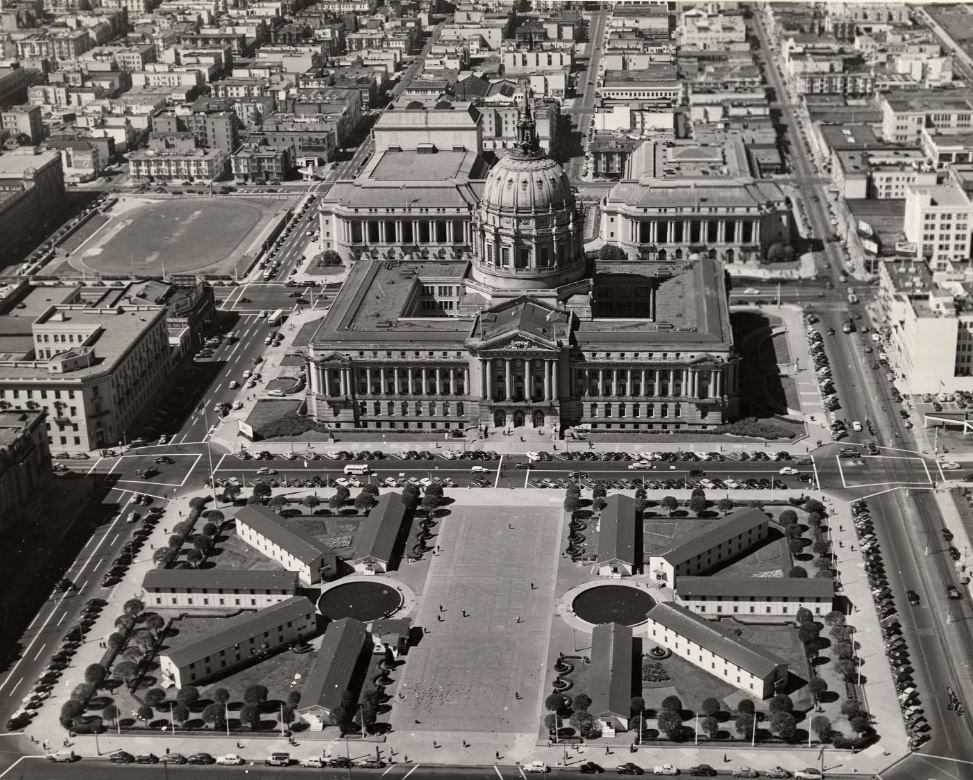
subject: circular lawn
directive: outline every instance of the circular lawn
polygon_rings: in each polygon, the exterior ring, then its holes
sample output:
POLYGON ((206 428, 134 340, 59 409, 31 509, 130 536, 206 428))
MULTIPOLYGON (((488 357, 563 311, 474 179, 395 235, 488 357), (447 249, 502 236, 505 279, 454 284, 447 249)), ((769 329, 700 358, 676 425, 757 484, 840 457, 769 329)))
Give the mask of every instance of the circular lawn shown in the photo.
POLYGON ((318 608, 321 614, 331 620, 335 620, 350 617, 365 622, 381 618, 394 613, 402 604, 401 594, 393 587, 381 582, 355 581, 329 589, 319 597, 318 608))
POLYGON ((598 624, 614 622, 630 626, 638 625, 645 622, 647 612, 657 603, 649 594, 637 588, 620 585, 602 585, 585 590, 576 596, 572 603, 573 611, 577 616, 591 624, 598 624))

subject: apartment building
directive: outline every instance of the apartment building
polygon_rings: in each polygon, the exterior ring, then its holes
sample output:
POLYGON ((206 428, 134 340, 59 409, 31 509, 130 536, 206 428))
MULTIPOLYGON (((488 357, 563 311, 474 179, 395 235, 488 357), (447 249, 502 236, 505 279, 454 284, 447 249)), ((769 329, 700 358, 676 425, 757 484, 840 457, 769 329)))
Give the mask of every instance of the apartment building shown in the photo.
POLYGON ((701 670, 726 682, 756 699, 767 699, 786 683, 788 676, 788 661, 739 637, 732 628, 696 615, 685 607, 671 602, 659 603, 649 611, 645 628, 646 640, 669 650, 693 664, 701 670))
POLYGON ((51 467, 51 455, 48 441, 45 412, 41 410, 12 409, 8 403, 0 403, 0 532, 6 532, 22 517, 22 513, 33 503, 52 489, 53 475, 51 467))
POLYGON ((24 105, 19 105, 0 110, 0 134, 6 132, 20 142, 23 138, 30 144, 38 144, 44 139, 45 129, 42 122, 42 114, 40 106, 24 105))
POLYGON ((304 596, 295 596, 271 606, 239 616, 224 618, 214 623, 213 630, 187 642, 176 642, 159 655, 161 685, 181 688, 187 685, 196 685, 227 674, 238 667, 269 655, 278 649, 313 636, 317 630, 315 606, 304 596))
POLYGON ((59 212, 64 202, 64 181, 60 157, 57 152, 42 152, 29 147, 16 152, 0 155, 0 260, 17 249, 18 244, 48 219, 59 212))
POLYGON ((649 560, 649 570, 654 578, 665 585, 678 591, 681 577, 705 574, 727 561, 765 541, 769 532, 768 516, 758 509, 748 508, 735 511, 718 523, 704 529, 691 538, 666 553, 651 556, 649 560))
POLYGON ((148 609, 172 609, 182 611, 218 612, 225 611, 234 612, 250 609, 262 609, 292 598, 297 593, 298 577, 295 572, 280 571, 212 569, 153 569, 146 573, 142 581, 143 599, 148 609))
POLYGON ((309 534, 292 524, 285 525, 273 510, 261 505, 249 505, 238 510, 235 517, 237 536, 259 552, 278 563, 290 572, 296 572, 302 585, 311 585, 321 581, 322 577, 334 574, 336 570, 336 558, 333 550, 309 534))
POLYGON ((227 167, 228 155, 221 150, 196 148, 182 151, 162 151, 153 149, 132 151, 128 156, 129 174, 132 178, 141 181, 182 181, 211 183, 222 176, 227 167))

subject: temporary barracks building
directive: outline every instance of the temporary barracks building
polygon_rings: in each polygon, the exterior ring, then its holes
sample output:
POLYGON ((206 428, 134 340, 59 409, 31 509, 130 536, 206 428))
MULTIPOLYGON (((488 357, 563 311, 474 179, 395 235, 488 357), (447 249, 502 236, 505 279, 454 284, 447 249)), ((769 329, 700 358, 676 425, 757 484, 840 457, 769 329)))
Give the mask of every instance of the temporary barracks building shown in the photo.
POLYGON ((691 662, 704 671, 759 699, 765 699, 773 695, 778 687, 786 682, 788 674, 787 662, 777 656, 738 637, 718 622, 708 620, 673 602, 662 602, 648 612, 646 628, 648 640, 691 662))
POLYGON ((350 562, 356 571, 366 574, 382 573, 389 570, 395 548, 407 510, 400 493, 387 493, 379 496, 377 503, 360 525, 355 545, 355 556, 350 562))
POLYGON ((651 573, 656 579, 673 588, 677 588, 677 577, 700 575, 735 557, 766 539, 769 532, 768 518, 761 510, 747 508, 731 513, 725 520, 702 531, 694 537, 664 554, 650 557, 649 565, 651 573))
POLYGON ((631 712, 632 685, 633 635, 631 627, 614 622, 596 625, 593 630, 591 650, 591 667, 589 685, 589 693, 592 701, 590 711, 601 723, 604 730, 627 731, 631 712))
POLYGON ((316 618, 313 604, 302 596, 296 596, 255 612, 214 621, 212 631, 188 642, 176 645, 160 655, 160 667, 163 684, 181 687, 190 684, 197 684, 226 674, 237 667, 247 664, 278 648, 301 640, 316 633, 316 618))
POLYGON ((822 578, 697 577, 679 577, 676 590, 677 603, 696 613, 704 615, 751 617, 793 617, 799 609, 806 608, 815 616, 824 616, 832 610, 835 593, 834 580, 822 578))
POLYGON ((235 570, 225 569, 155 569, 147 572, 142 581, 143 600, 148 608, 165 608, 185 610, 216 611, 220 610, 235 611, 243 609, 261 609, 283 601, 295 595, 299 576, 292 571, 235 570))
POLYGON ((310 585, 321 581, 323 569, 325 576, 336 570, 336 557, 334 551, 317 539, 295 525, 288 524, 272 510, 260 505, 249 505, 238 510, 235 517, 237 534, 244 541, 259 552, 282 565, 286 570, 297 572, 301 584, 310 585))
POLYGON ((599 524, 597 568, 598 574, 605 576, 633 575, 642 564, 642 555, 636 553, 636 545, 638 538, 635 503, 633 498, 619 494, 614 494, 606 499, 606 507, 601 511, 599 524))
POLYGON ((344 618, 330 623, 325 633, 313 667, 306 676, 301 695, 301 703, 298 712, 312 731, 320 731, 327 725, 334 725, 333 712, 340 704, 344 691, 350 691, 357 701, 357 691, 372 645, 364 623, 352 618, 344 618))

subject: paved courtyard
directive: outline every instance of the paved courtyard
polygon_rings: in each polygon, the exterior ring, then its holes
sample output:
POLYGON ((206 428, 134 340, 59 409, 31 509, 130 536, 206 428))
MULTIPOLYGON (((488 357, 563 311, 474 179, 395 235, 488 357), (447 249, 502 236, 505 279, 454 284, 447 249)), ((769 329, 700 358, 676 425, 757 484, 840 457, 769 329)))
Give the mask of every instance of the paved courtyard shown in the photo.
POLYGON ((454 507, 452 514, 441 519, 435 541, 441 552, 433 557, 416 623, 428 631, 407 658, 398 692, 405 697, 394 702, 392 725, 398 732, 535 732, 541 712, 546 655, 554 609, 554 584, 556 577, 562 511, 547 507, 518 508, 454 507))

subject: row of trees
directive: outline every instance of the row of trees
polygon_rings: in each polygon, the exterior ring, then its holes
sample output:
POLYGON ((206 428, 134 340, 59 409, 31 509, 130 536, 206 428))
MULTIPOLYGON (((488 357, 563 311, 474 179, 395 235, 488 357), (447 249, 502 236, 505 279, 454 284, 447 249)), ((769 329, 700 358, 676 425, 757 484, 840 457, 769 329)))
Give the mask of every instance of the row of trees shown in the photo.
MULTIPOLYGON (((710 508, 710 502, 706 499, 705 492, 702 488, 695 488, 687 505, 688 509, 699 517, 710 508)), ((574 512, 582 507, 581 488, 576 485, 571 485, 567 488, 563 508, 569 512, 574 512)), ((592 508, 596 511, 601 511, 606 505, 605 497, 607 493, 604 487, 595 487, 593 491, 592 508)), ((681 506, 681 502, 673 496, 667 495, 659 501, 660 507, 668 513, 669 517, 681 506)), ((646 490, 639 487, 635 492, 636 512, 640 513, 649 506, 646 490)), ((722 497, 714 505, 725 515, 734 509, 736 505, 734 501, 727 497, 722 497)))

